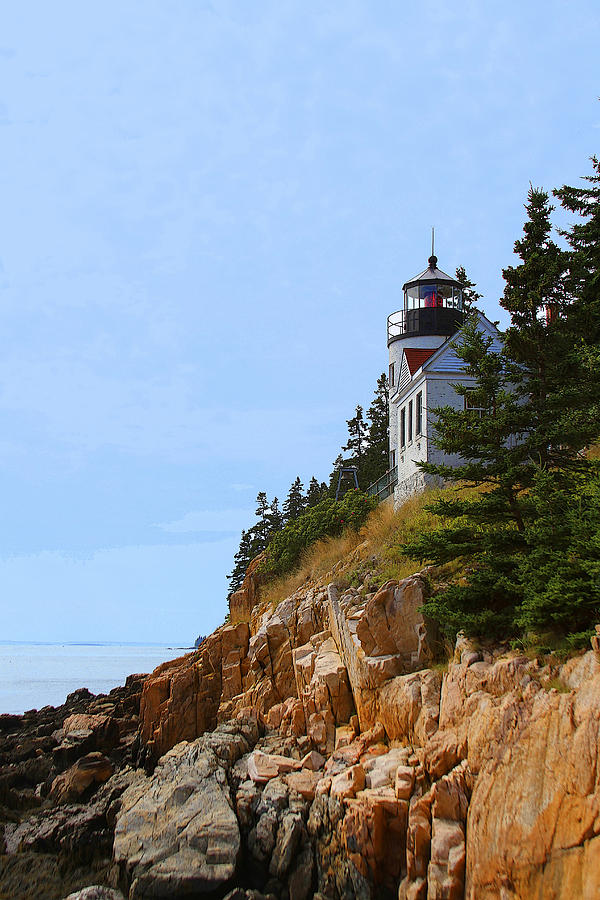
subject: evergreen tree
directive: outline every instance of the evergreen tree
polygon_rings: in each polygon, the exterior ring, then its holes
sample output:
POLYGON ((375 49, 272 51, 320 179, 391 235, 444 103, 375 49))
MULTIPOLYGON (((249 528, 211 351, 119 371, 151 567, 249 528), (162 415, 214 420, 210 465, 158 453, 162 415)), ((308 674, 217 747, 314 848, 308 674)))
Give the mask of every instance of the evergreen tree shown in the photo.
POLYGON ((266 547, 268 543, 271 531, 271 521, 272 511, 265 492, 259 492, 256 499, 257 506, 255 513, 258 520, 253 529, 255 555, 263 551, 266 547))
POLYGON ((359 483, 364 487, 368 487, 387 472, 389 468, 389 388, 387 376, 383 372, 378 379, 374 398, 367 414, 369 422, 367 441, 367 447, 364 453, 359 473, 359 483))
MULTIPOLYGON (((521 264, 504 270, 506 285, 502 305, 512 314, 502 353, 491 352, 491 341, 478 332, 476 320, 467 321, 456 351, 475 380, 475 387, 457 387, 458 395, 469 396, 469 409, 442 408, 436 412, 436 443, 444 452, 459 454, 464 462, 458 466, 422 464, 424 471, 485 489, 471 497, 445 496, 430 508, 446 518, 446 524, 406 546, 408 555, 441 563, 461 558, 469 564, 468 576, 433 597, 425 608, 452 636, 460 627, 475 633, 495 632, 504 635, 526 625, 540 624, 549 611, 543 603, 537 608, 528 581, 531 575, 526 562, 543 534, 555 534, 557 543, 542 567, 549 579, 549 568, 565 560, 569 546, 578 540, 573 528, 564 530, 558 511, 589 477, 591 464, 582 457, 583 446, 600 434, 600 420, 583 387, 583 372, 596 364, 592 346, 581 349, 586 340, 578 325, 580 299, 567 294, 565 274, 569 260, 550 238, 552 208, 545 193, 531 187, 526 207, 528 215, 523 237, 514 244, 521 264), (543 505, 543 485, 550 476, 554 491, 552 504, 543 505), (572 366, 573 352, 582 364, 572 366)), ((576 622, 578 628, 599 607, 592 593, 588 607, 572 594, 555 620, 576 622)))
POLYGON ((563 368, 569 376, 563 387, 561 399, 562 406, 561 429, 564 435, 563 439, 572 445, 588 445, 596 439, 596 424, 600 418, 600 161, 592 156, 593 175, 583 177, 592 187, 563 187, 554 192, 565 209, 579 216, 579 220, 562 233, 571 247, 565 279, 568 295, 566 314, 559 308, 557 322, 563 332, 564 340, 563 368))
POLYGON ((277 496, 272 501, 268 515, 268 521, 269 525, 268 530, 268 540, 270 540, 273 534, 281 530, 285 523, 285 517, 279 507, 279 502, 277 496))
POLYGON ((553 630, 583 638, 580 645, 589 646, 589 633, 600 615, 600 467, 592 462, 586 472, 574 474, 565 491, 565 485, 557 481, 552 471, 541 469, 530 493, 533 514, 525 533, 527 548, 519 560, 518 575, 523 588, 523 598, 517 613, 517 623, 524 631, 542 633, 553 630))
POLYGON ((256 554, 254 551, 255 547, 255 537, 252 528, 247 530, 242 531, 239 548, 234 557, 234 567, 232 573, 227 576, 229 583, 229 590, 227 600, 236 591, 240 588, 246 573, 247 567, 256 554))
POLYGON ((291 486, 287 497, 283 506, 283 515, 286 523, 295 519, 303 512, 306 507, 307 499, 304 494, 302 482, 298 476, 291 486))
POLYGON ((467 275, 464 267, 460 266, 456 268, 456 279, 461 285, 463 296, 463 310, 468 313, 477 308, 478 301, 484 296, 475 290, 476 284, 469 279, 467 275))
POLYGON ((327 486, 325 482, 319 483, 315 476, 312 476, 308 488, 306 498, 306 504, 307 508, 311 508, 314 506, 327 496, 327 486))
POLYGON ((572 187, 566 186, 554 191, 554 195, 558 198, 565 209, 579 216, 580 220, 576 222, 568 229, 560 231, 571 247, 567 280, 570 294, 578 300, 576 307, 572 312, 571 318, 576 340, 578 335, 585 335, 586 343, 597 345, 600 341, 600 162, 596 156, 591 158, 593 174, 584 177, 591 187, 572 187))
POLYGON ((348 431, 348 443, 341 448, 351 453, 351 465, 356 466, 358 470, 359 484, 362 482, 360 478, 364 457, 368 443, 368 426, 363 417, 363 410, 361 406, 357 405, 354 417, 347 421, 348 431))

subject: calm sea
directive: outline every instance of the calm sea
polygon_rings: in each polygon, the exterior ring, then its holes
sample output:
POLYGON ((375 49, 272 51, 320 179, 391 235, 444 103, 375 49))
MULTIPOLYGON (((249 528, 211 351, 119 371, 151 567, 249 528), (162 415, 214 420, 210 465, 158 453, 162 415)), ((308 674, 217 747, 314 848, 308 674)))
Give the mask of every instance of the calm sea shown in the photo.
POLYGON ((87 687, 93 694, 106 693, 116 686, 122 685, 129 674, 150 672, 162 662, 182 655, 188 650, 170 646, 152 645, 92 643, 34 643, 0 642, 0 713, 21 713, 29 709, 62 704, 69 693, 81 687, 87 687))

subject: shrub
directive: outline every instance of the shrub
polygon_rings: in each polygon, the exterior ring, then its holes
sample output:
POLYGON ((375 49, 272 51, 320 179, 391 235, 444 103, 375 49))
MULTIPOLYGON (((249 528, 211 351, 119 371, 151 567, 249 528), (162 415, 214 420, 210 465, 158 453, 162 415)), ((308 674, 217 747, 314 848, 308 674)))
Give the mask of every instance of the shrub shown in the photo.
POLYGON ((354 490, 346 493, 341 501, 326 499, 305 511, 302 515, 290 522, 280 531, 273 536, 267 548, 263 570, 269 575, 274 577, 281 576, 293 571, 300 563, 303 552, 315 542, 327 537, 336 537, 348 530, 358 532, 377 503, 376 499, 358 490, 354 490))

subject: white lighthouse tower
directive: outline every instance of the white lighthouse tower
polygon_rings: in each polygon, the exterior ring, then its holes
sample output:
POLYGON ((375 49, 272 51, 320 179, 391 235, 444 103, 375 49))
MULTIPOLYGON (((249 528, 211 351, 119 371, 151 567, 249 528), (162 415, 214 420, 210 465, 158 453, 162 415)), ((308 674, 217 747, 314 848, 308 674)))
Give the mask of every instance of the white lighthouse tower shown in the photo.
MULTIPOLYGON (((374 485, 374 492, 381 498, 394 493, 394 505, 399 505, 408 497, 424 489, 435 480, 419 468, 419 462, 442 463, 452 466, 461 464, 461 459, 456 455, 444 454, 435 444, 435 408, 449 406, 459 409, 469 409, 473 416, 481 416, 490 411, 471 405, 469 391, 463 396, 456 393, 455 386, 461 384, 468 388, 475 381, 454 349, 455 343, 461 341, 461 327, 463 323, 463 295, 460 282, 437 267, 437 258, 432 252, 427 269, 403 285, 404 307, 387 318, 387 340, 389 355, 389 386, 390 465, 387 475, 374 485)), ((473 310, 479 331, 491 338, 491 349, 498 351, 501 346, 501 336, 495 325, 478 310, 473 310)))
POLYGON ((390 416, 390 471, 389 490, 394 489, 395 502, 399 502, 426 486, 426 478, 416 465, 417 461, 424 460, 431 461, 433 446, 428 429, 427 409, 443 404, 437 401, 448 399, 438 379, 426 378, 423 368, 430 359, 461 327, 463 320, 463 299, 461 286, 458 281, 438 268, 432 240, 432 252, 426 269, 403 285, 403 308, 387 317, 387 341, 389 354, 390 416))

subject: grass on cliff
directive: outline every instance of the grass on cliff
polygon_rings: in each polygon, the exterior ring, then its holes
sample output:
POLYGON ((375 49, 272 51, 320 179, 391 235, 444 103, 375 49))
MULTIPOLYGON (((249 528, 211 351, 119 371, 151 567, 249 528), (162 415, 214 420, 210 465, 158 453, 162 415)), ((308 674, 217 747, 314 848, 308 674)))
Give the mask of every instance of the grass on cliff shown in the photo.
POLYGON ((274 606, 305 584, 310 582, 324 584, 334 580, 350 585, 359 585, 367 576, 374 589, 389 579, 402 579, 421 569, 419 562, 404 555, 401 548, 405 541, 410 540, 440 523, 440 518, 424 508, 443 492, 457 488, 430 490, 409 499, 396 511, 390 501, 383 502, 372 511, 359 532, 347 531, 340 536, 317 540, 302 555, 299 567, 291 574, 269 581, 261 590, 261 598, 274 606))

